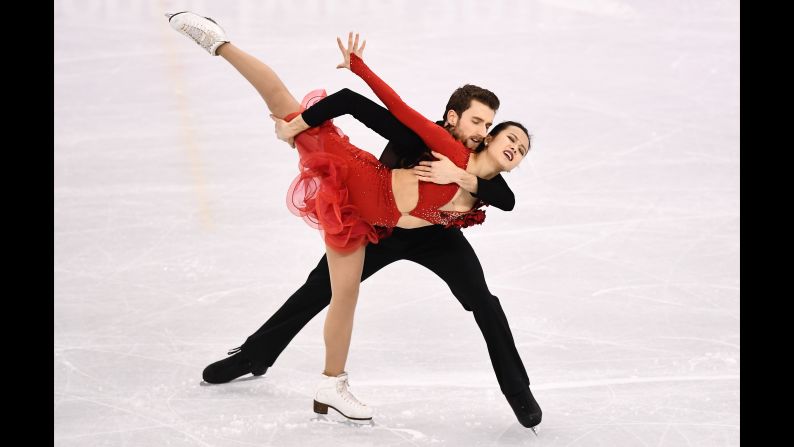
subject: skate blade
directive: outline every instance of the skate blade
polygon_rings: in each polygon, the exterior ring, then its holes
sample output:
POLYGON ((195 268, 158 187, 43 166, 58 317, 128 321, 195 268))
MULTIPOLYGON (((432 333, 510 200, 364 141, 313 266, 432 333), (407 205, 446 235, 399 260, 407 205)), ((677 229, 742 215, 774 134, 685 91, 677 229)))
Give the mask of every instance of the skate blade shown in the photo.
POLYGON ((376 425, 373 420, 351 420, 338 413, 330 413, 329 411, 329 415, 317 414, 315 412, 315 417, 311 418, 310 422, 322 424, 342 425, 356 428, 368 426, 373 427, 376 425), (329 417, 332 414, 334 415, 329 417))

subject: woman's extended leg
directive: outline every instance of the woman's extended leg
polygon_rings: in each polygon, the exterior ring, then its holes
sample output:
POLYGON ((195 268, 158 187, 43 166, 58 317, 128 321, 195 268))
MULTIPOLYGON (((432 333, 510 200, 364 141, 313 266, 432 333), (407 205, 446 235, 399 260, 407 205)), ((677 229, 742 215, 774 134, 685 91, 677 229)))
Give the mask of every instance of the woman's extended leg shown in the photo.
POLYGON ((282 81, 270 67, 255 57, 245 52, 231 43, 224 43, 217 50, 217 54, 224 58, 242 74, 255 88, 266 103, 270 111, 276 116, 282 118, 289 114, 300 110, 300 104, 290 93, 282 81))

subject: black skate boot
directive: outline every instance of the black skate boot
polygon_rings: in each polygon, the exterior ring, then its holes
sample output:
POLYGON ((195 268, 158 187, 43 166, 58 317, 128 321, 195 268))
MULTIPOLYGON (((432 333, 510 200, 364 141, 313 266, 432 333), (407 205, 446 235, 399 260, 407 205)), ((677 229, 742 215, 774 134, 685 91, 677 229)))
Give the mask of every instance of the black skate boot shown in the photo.
POLYGON ((542 411, 529 389, 506 397, 516 416, 519 421, 524 427, 531 428, 537 436, 536 426, 539 425, 542 419, 542 411))
POLYGON ((203 378, 205 382, 215 384, 226 383, 244 375, 251 373, 255 376, 262 376, 267 370, 269 366, 261 365, 255 365, 242 351, 240 347, 232 349, 227 353, 231 356, 213 363, 206 367, 203 372, 203 378))

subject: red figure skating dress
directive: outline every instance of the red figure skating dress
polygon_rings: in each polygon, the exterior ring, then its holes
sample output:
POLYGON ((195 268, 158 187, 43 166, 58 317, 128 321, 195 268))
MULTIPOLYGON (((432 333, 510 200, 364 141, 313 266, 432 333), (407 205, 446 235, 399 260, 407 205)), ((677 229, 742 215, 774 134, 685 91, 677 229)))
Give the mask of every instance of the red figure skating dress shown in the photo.
MULTIPOLYGON (((367 243, 377 243, 380 238, 387 237, 401 216, 394 199, 391 182, 391 169, 380 162, 374 155, 351 144, 348 137, 329 120, 297 135, 294 141, 299 154, 299 174, 290 186, 287 197, 287 205, 292 212, 323 233, 326 244, 340 252, 350 252, 367 243)), ((393 115, 420 137, 429 148, 446 156, 458 167, 466 169, 471 151, 444 129, 407 106, 392 89, 379 78, 355 55, 351 53, 351 71, 360 76, 373 90, 393 115)), ((459 187, 454 183, 443 185, 420 181, 418 187, 419 202, 409 214, 433 223, 447 226, 464 227, 482 223, 486 212, 476 209, 466 212, 444 211, 438 210, 453 198, 459 187)), ((284 119, 289 121, 325 96, 325 90, 314 90, 303 99, 300 111, 289 114, 284 119)), ((474 207, 483 206, 483 202, 478 200, 474 207)))

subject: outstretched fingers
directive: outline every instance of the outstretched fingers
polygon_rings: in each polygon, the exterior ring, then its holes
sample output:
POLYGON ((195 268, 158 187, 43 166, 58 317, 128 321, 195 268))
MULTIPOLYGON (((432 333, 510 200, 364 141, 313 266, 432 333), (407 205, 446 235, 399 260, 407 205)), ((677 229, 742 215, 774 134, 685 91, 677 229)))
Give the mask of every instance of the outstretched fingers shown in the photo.
POLYGON ((352 31, 348 33, 348 38, 347 47, 344 46, 341 39, 337 36, 337 44, 343 56, 343 62, 336 66, 339 68, 350 68, 350 55, 355 54, 363 59, 363 51, 366 45, 366 40, 360 41, 360 33, 355 33, 355 39, 352 31), (361 41, 361 45, 359 48, 359 42, 361 41))

